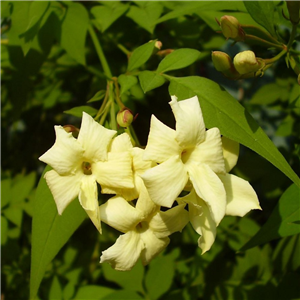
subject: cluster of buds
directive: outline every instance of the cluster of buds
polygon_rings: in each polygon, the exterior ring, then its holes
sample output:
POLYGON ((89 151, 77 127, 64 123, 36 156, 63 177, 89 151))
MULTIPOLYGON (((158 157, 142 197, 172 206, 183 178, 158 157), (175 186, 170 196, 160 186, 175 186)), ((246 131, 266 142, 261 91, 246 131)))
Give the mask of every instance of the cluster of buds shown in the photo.
POLYGON ((263 59, 256 57, 253 51, 248 50, 239 53, 234 57, 233 61, 227 53, 219 51, 212 51, 212 60, 215 67, 218 71, 222 72, 225 77, 232 79, 237 79, 255 77, 263 73, 263 68, 265 67, 265 63, 263 59))

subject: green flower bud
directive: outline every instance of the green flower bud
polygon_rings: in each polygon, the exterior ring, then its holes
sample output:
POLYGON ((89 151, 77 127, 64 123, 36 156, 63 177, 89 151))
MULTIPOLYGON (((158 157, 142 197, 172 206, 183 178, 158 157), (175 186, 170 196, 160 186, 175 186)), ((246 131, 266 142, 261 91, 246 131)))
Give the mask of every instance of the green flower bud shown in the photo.
POLYGON ((224 52, 218 51, 213 51, 212 54, 212 59, 214 66, 216 69, 216 70, 221 72, 227 77, 231 78, 235 78, 239 76, 238 72, 235 69, 232 60, 228 54, 224 52))
POLYGON ((248 50, 238 53, 234 58, 233 63, 235 68, 238 72, 239 74, 243 75, 249 73, 255 72, 262 68, 264 65, 264 63, 262 59, 256 57, 253 51, 248 50))
POLYGON ((244 40, 245 33, 244 32, 238 20, 234 17, 225 15, 226 16, 222 16, 219 23, 223 34, 227 39, 230 38, 235 40, 236 41, 240 41, 244 40))
POLYGON ((297 25, 299 23, 300 17, 300 2, 298 1, 286 1, 287 7, 289 12, 290 22, 293 24, 297 25))
POLYGON ((127 108, 125 108, 118 112, 117 117, 117 123, 118 123, 120 127, 129 127, 134 119, 134 118, 133 114, 131 110, 127 108))
POLYGON ((72 125, 64 125, 63 127, 66 132, 71 133, 72 133, 73 137, 77 138, 79 133, 79 129, 76 127, 72 125))

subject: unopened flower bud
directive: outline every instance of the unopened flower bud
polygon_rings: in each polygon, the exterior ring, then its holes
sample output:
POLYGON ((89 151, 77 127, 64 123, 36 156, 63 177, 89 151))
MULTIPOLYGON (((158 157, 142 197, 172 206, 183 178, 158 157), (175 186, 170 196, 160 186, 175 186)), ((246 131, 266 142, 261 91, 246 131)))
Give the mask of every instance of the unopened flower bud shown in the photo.
POLYGON ((300 16, 300 2, 298 1, 286 1, 288 10, 289 12, 289 18, 291 23, 295 25, 299 24, 300 16))
POLYGON ((227 39, 230 38, 235 40, 236 41, 240 41, 244 40, 245 33, 244 32, 238 20, 235 17, 226 15, 221 17, 219 24, 221 28, 223 34, 227 39))
POLYGON ((219 71, 222 72, 226 77, 235 78, 239 76, 239 75, 235 69, 231 58, 230 57, 227 53, 219 51, 213 51, 212 54, 212 59, 214 66, 218 72, 219 71))
POLYGON ((253 73, 257 71, 263 67, 264 63, 262 59, 256 57, 253 51, 248 50, 238 53, 234 58, 233 63, 235 68, 238 72, 239 74, 243 75, 249 73, 253 73))
POLYGON ((159 51, 162 47, 162 42, 160 41, 157 41, 155 42, 155 46, 159 51))
POLYGON ((72 125, 64 125, 63 127, 66 132, 71 133, 72 133, 73 137, 77 138, 79 133, 79 129, 76 127, 72 125))
POLYGON ((117 117, 117 123, 118 123, 120 127, 129 127, 134 119, 134 118, 133 114, 131 110, 127 108, 124 108, 124 109, 118 112, 117 117))

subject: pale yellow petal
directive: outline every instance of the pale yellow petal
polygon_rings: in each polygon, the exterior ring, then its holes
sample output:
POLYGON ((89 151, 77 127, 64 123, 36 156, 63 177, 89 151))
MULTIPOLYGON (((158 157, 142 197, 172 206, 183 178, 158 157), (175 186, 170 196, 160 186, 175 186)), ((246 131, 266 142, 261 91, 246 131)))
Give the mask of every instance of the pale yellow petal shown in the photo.
POLYGON ((93 161, 91 162, 103 161, 107 159, 107 151, 113 137, 117 131, 108 129, 104 127, 95 121, 91 116, 84 112, 83 113, 82 122, 78 137, 78 141, 82 146, 85 151, 84 155, 86 159, 93 161))
POLYGON ((129 152, 124 152, 118 153, 108 152, 108 160, 104 162, 99 162, 92 165, 92 173, 96 176, 98 183, 107 187, 112 188, 133 188, 134 186, 133 182, 132 165, 132 160, 131 156, 129 152))
POLYGON ((149 226, 154 233, 158 238, 164 238, 170 235, 175 232, 180 231, 180 233, 189 221, 189 213, 185 208, 186 204, 181 204, 166 211, 162 211, 154 215, 154 217, 149 221, 149 226))
POLYGON ((80 144, 78 142, 72 135, 71 133, 67 133, 62 126, 55 126, 56 140, 54 144, 47 152, 42 155, 39 159, 52 167, 55 171, 61 175, 69 175, 74 174, 81 165, 84 151, 80 144))
POLYGON ((135 173, 136 174, 141 175, 147 170, 155 166, 156 164, 151 161, 148 161, 144 160, 143 155, 144 157, 144 151, 146 150, 136 147, 135 147, 130 150, 130 151, 133 161, 133 170, 135 173))
POLYGON ((99 208, 98 199, 97 184, 94 176, 92 175, 84 175, 82 178, 81 182, 81 186, 79 194, 79 201, 82 206, 99 232, 101 233, 101 222, 99 208))
POLYGON ((203 199, 207 204, 211 212, 213 218, 217 226, 225 215, 226 205, 226 194, 225 189, 222 182, 216 174, 211 170, 209 166, 204 164, 200 164, 199 166, 193 165, 189 166, 189 176, 195 190, 199 197, 203 199))
POLYGON ((144 219, 148 218, 148 217, 156 212, 160 209, 160 206, 156 205, 151 199, 147 190, 141 178, 138 179, 140 179, 139 184, 139 196, 138 200, 136 204, 136 209, 140 211, 142 214, 144 219))
POLYGON ((100 263, 108 262, 115 270, 126 271, 131 270, 136 263, 140 256, 142 251, 145 247, 143 241, 140 239, 140 235, 134 231, 131 231, 127 233, 120 236, 117 240, 115 244, 106 250, 102 252, 102 256, 100 258, 100 263))
POLYGON ((171 157, 175 155, 179 155, 181 153, 181 149, 175 139, 176 133, 175 131, 167 126, 161 122, 153 115, 152 115, 151 119, 150 130, 147 143, 144 154, 144 160, 148 160, 158 162, 156 163, 161 163, 167 160, 171 157))
POLYGON ((205 140, 200 144, 192 151, 186 164, 187 165, 198 163, 203 163, 207 165, 216 173, 225 174, 225 163, 223 155, 222 143, 219 128, 213 128, 206 131, 205 140))
POLYGON ((123 198, 119 196, 115 196, 107 201, 106 203, 100 206, 100 210, 101 220, 112 227, 124 233, 125 233, 135 228, 135 227, 143 218, 143 214, 139 210, 135 208, 131 205, 123 198))
POLYGON ((223 154, 225 162, 225 168, 227 173, 231 171, 236 164, 238 159, 239 153, 239 143, 228 138, 224 136, 222 136, 222 140, 223 154))
POLYGON ((198 98, 195 96, 186 100, 178 101, 176 97, 172 95, 172 101, 169 103, 171 107, 176 120, 176 139, 181 147, 185 149, 197 145, 203 141, 205 137, 205 130, 206 130, 198 98))
POLYGON ((114 152, 124 152, 128 151, 133 147, 130 137, 127 133, 123 133, 114 138, 111 143, 109 151, 114 152))
POLYGON ((147 230, 140 234, 140 235, 145 245, 145 247, 141 254, 141 259, 144 266, 148 264, 154 258, 159 254, 166 248, 170 241, 169 238, 157 238, 155 234, 150 230, 147 230))
POLYGON ((183 189, 187 182, 188 178, 187 172, 179 157, 180 156, 173 156, 165 162, 155 167, 148 170, 141 176, 149 193, 150 197, 155 204, 162 206, 171 207, 174 201, 183 189))
POLYGON ((227 198, 226 215, 238 216, 242 217, 251 210, 256 209, 262 210, 261 209, 256 193, 248 181, 231 174, 224 175, 220 175, 219 177, 223 183, 226 191, 227 198))
POLYGON ((81 181, 83 174, 77 173, 73 175, 67 176, 61 176, 53 170, 46 172, 45 176, 44 176, 55 201, 57 208, 59 214, 61 215, 70 202, 76 198, 79 194, 80 189, 81 181))

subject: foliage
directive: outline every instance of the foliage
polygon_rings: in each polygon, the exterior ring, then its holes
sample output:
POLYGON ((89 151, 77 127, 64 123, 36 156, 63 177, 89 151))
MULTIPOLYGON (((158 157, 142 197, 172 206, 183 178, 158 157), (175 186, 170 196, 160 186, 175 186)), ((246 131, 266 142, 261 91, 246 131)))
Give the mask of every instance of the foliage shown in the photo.
POLYGON ((1 222, 2 272, 2 294, 5 299, 129 299, 299 299, 300 241, 299 193, 300 115, 299 75, 300 71, 299 44, 299 27, 283 17, 282 11, 288 18, 289 12, 286 2, 222 1, 127 1, 1 1, 1 10, 2 139, 1 222), (175 124, 168 105, 171 94, 183 99, 198 95, 207 128, 218 127, 223 135, 242 144, 239 161, 233 173, 251 182, 258 195, 263 210, 250 212, 245 218, 225 216, 218 228, 217 238, 211 250, 203 255, 197 245, 198 236, 189 224, 181 234, 176 233, 165 251, 144 268, 140 262, 129 272, 118 272, 106 264, 98 264, 101 251, 115 243, 118 233, 107 225, 100 236, 75 200, 60 217, 43 176, 43 165, 37 158, 54 144, 53 126, 57 124, 72 124, 78 127, 83 110, 107 127, 124 131, 117 127, 115 115, 121 107, 118 102, 111 104, 108 91, 113 89, 118 92, 123 104, 138 116, 129 130, 133 136, 133 128, 141 145, 146 145, 151 113, 171 127, 175 124), (214 69, 210 56, 216 50, 226 51, 231 56, 245 50, 252 50, 265 64, 263 70, 234 80, 223 76, 214 69), (243 41, 234 42, 223 37, 217 22, 224 15, 231 15, 238 19, 245 34, 243 41))

